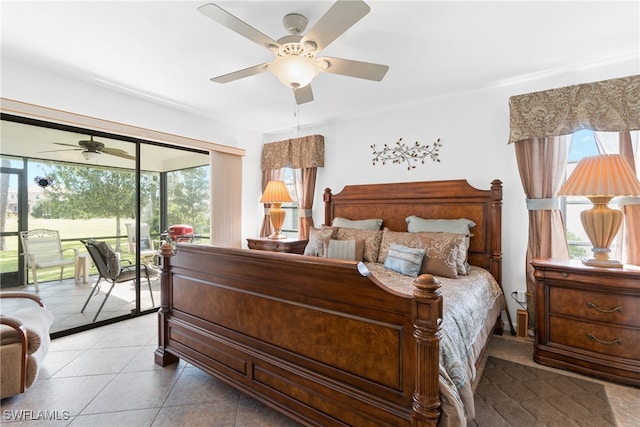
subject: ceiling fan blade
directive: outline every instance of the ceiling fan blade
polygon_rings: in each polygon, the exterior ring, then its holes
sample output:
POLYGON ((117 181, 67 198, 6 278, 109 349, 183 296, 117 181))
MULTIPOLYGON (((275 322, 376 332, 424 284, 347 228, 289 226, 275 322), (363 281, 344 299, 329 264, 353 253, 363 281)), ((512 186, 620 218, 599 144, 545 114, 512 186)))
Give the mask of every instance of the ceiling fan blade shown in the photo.
POLYGON ((265 63, 258 65, 254 66, 241 70, 215 77, 209 79, 214 82, 221 83, 226 83, 247 77, 261 73, 268 70, 270 63, 265 63))
POLYGON ((369 13, 370 7, 361 0, 337 0, 330 8, 314 25, 302 39, 301 44, 308 42, 314 42, 317 46, 318 51, 324 49, 332 42, 367 14, 369 13))
POLYGON ((303 104, 314 100, 311 84, 304 87, 295 89, 294 90, 294 94, 296 101, 297 105, 303 104))
POLYGON ((69 144, 65 143, 61 143, 53 142, 53 144, 65 146, 74 147, 78 149, 81 149, 78 146, 78 145, 69 144))
POLYGON ((381 81, 390 67, 386 65, 365 62, 329 57, 323 57, 318 59, 318 61, 321 65, 322 71, 330 73, 376 81, 381 81))
POLYGON ((268 49, 271 49, 280 47, 279 43, 218 6, 209 2, 208 4, 198 7, 198 11, 211 19, 250 40, 268 49))
POLYGON ((130 154, 123 150, 119 149, 105 147, 99 151, 96 152, 98 153, 102 153, 111 155, 115 156, 132 160, 135 160, 135 156, 130 155, 130 154))
MULTIPOLYGON (((40 151, 37 153, 44 153, 57 152, 76 151, 84 151, 84 149, 82 148, 76 148, 74 149, 66 149, 54 150, 40 151)), ((70 146, 72 145, 66 144, 58 144, 61 145, 66 145, 70 146)))

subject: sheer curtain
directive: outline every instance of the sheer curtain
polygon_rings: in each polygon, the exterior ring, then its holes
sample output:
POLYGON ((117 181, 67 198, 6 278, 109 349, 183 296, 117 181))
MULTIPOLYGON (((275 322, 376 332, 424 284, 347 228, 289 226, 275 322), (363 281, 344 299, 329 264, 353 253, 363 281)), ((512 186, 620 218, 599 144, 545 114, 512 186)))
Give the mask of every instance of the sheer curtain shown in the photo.
MULTIPOLYGON (((280 169, 262 170, 262 177, 261 194, 263 193, 269 181, 276 180, 283 180, 284 174, 284 168, 280 169)), ((264 204, 264 215, 260 230, 259 237, 265 237, 271 235, 273 231, 271 226, 270 217, 270 209, 271 205, 267 203, 264 204)))
MULTIPOLYGON (((545 258, 568 259, 569 255, 557 194, 563 182, 567 161, 569 146, 568 137, 551 137, 547 138, 534 138, 521 141, 514 146, 522 183, 527 199, 527 207, 529 214, 529 227, 526 260, 526 269, 527 307, 535 308, 535 281, 531 261, 535 258, 545 258)), ((536 310, 529 309, 530 325, 536 325, 536 310)))
MULTIPOLYGON (((565 173, 567 145, 566 140, 557 137, 570 134, 581 129, 620 132, 640 129, 640 74, 627 77, 554 89, 511 97, 509 101, 510 113, 510 128, 509 143, 514 143, 520 174, 527 197, 544 201, 527 201, 530 212, 529 236, 526 259, 526 271, 527 291, 536 286, 531 273, 530 263, 533 257, 554 256, 560 258, 568 258, 564 228, 553 200, 548 201, 544 199, 553 199, 558 187, 558 172, 565 173), (545 159, 550 159, 548 165, 539 163, 545 159)), ((527 306, 532 327, 536 327, 535 310, 535 300, 527 306)), ((633 240, 632 245, 638 245, 637 224, 635 234, 626 234, 633 240)))
MULTIPOLYGON (((313 224, 313 218, 312 214, 317 168, 324 167, 324 137, 320 134, 268 143, 263 146, 262 163, 262 191, 270 180, 281 180, 284 174, 283 168, 288 167, 294 170, 295 188, 299 213, 299 226, 298 237, 305 240, 308 236, 309 229, 313 224)), ((265 237, 271 233, 270 219, 268 213, 268 209, 265 209, 265 214, 261 228, 260 236, 265 237)))
MULTIPOLYGON (((625 219, 624 223, 622 243, 622 261, 631 264, 640 266, 640 197, 627 197, 622 207, 625 219)), ((635 132, 636 140, 634 145, 629 132, 620 132, 620 153, 627 161, 638 177, 640 178, 638 163, 640 156, 639 142, 637 138, 639 132, 635 132)))
MULTIPOLYGON (((614 258, 618 259, 627 264, 640 265, 640 197, 621 197, 613 200, 619 205, 624 214, 624 221, 618 236, 618 243, 615 248, 614 258)), ((638 147, 638 132, 622 131, 624 132, 595 132, 599 147, 603 154, 620 154, 627 162, 636 175, 640 178, 640 171, 638 167, 638 161, 640 154, 638 147)))

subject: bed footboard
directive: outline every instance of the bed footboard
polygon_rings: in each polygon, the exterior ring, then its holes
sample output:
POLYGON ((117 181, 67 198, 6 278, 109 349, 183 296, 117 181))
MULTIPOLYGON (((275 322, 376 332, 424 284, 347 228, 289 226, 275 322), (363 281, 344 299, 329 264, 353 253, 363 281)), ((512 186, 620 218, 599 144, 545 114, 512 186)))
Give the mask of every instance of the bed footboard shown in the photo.
POLYGON ((413 297, 399 295, 384 287, 359 263, 268 252, 195 245, 179 245, 176 256, 165 246, 161 258, 162 299, 159 314, 159 345, 155 353, 155 363, 164 366, 183 359, 305 425, 344 425, 435 426, 440 414, 439 385, 439 349, 442 303, 438 282, 428 275, 418 277, 413 297))

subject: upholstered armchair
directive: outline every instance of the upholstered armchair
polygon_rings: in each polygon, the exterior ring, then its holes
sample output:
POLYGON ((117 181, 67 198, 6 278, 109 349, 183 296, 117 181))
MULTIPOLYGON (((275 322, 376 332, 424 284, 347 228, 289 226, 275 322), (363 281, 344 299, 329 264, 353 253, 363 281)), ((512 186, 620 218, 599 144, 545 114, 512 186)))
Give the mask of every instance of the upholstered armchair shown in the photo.
POLYGON ((36 381, 38 374, 49 348, 50 340, 49 330, 53 322, 53 315, 51 311, 46 309, 41 299, 36 295, 25 292, 0 292, 2 311, 0 315, 0 399, 22 393, 36 381))

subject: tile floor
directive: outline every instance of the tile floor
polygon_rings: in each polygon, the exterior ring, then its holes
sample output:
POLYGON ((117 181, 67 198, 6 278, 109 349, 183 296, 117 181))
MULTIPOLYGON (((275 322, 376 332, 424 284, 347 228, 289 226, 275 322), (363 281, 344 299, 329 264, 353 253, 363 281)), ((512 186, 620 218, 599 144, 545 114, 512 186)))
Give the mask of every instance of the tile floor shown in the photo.
MULTIPOLYGON (((38 381, 26 393, 3 400, 0 406, 0 423, 13 426, 154 426, 292 426, 296 424, 256 401, 229 387, 200 370, 182 361, 164 368, 155 365, 153 355, 157 342, 157 314, 144 316, 53 340, 38 381), (47 416, 54 419, 43 420, 47 416)), ((628 387, 604 382, 619 427, 640 426, 640 388, 628 387)), ((537 365, 532 360, 532 342, 507 336, 492 338, 487 354, 525 364, 537 365)))

